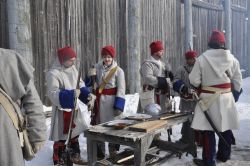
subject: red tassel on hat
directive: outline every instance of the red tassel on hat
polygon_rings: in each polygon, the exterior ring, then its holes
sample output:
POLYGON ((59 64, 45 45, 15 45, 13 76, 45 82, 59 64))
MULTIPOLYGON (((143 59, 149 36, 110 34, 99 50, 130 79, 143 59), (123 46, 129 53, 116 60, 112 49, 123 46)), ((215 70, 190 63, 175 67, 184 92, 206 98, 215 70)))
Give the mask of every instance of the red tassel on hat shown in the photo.
POLYGON ((191 51, 187 51, 185 54, 185 57, 188 58, 193 58, 197 57, 197 52, 192 50, 191 51))
POLYGON ((103 47, 101 51, 101 55, 109 55, 113 57, 111 58, 115 58, 116 54, 116 50, 115 49, 112 45, 108 45, 108 46, 103 47))
POLYGON ((150 44, 151 54, 152 55, 157 52, 163 50, 164 50, 163 45, 161 41, 155 41, 150 44))
POLYGON ((210 38, 209 42, 214 42, 225 43, 225 38, 224 33, 218 30, 213 30, 210 38))
POLYGON ((65 60, 71 59, 72 58, 76 58, 76 52, 69 46, 68 46, 58 49, 57 54, 58 52, 58 57, 59 61, 61 64, 65 62, 65 60))

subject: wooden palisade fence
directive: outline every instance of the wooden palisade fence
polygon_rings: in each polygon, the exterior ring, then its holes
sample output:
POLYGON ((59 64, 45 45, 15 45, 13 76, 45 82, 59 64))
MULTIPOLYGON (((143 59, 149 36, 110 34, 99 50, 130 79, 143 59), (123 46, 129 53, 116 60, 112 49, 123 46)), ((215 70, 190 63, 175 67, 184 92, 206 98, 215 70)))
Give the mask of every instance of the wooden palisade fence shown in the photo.
MULTIPOLYGON (((43 101, 46 101, 46 91, 45 74, 56 54, 57 48, 70 45, 77 51, 78 59, 84 63, 83 73, 86 74, 89 67, 100 59, 100 51, 103 45, 111 44, 115 46, 117 50, 117 61, 124 70, 126 76, 128 92, 135 92, 139 90, 133 87, 139 85, 133 82, 133 86, 130 86, 132 80, 136 81, 134 75, 138 76, 138 71, 141 61, 150 55, 149 46, 150 42, 154 40, 162 40, 165 46, 165 56, 164 61, 169 61, 174 72, 178 66, 184 62, 183 55, 185 50, 184 45, 185 38, 184 5, 184 0, 89 0, 30 0, 30 11, 32 34, 33 60, 33 65, 35 69, 35 80, 36 86, 43 101), (137 61, 133 65, 130 71, 132 62, 137 61), (132 56, 138 56, 136 59, 132 56), (138 6, 140 8, 132 8, 138 6)), ((213 29, 225 30, 225 15, 223 1, 219 0, 192 0, 192 12, 193 48, 200 53, 207 49, 207 43, 209 35, 213 29)), ((250 42, 248 29, 250 29, 249 21, 246 20, 249 14, 249 8, 247 8, 247 0, 231 0, 232 4, 232 53, 239 59, 242 68, 249 72, 250 68, 248 64, 250 61, 250 42)), ((0 17, 1 21, 0 28, 0 47, 9 48, 7 33, 8 29, 3 23, 7 23, 6 16, 5 0, 0 0, 0 17)))

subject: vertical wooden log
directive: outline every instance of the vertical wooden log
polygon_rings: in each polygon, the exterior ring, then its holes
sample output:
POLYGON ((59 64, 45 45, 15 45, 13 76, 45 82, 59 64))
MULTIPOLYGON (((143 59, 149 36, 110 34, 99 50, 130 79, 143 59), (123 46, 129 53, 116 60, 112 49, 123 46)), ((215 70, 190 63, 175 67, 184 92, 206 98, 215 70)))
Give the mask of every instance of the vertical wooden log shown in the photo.
POLYGON ((6 16, 7 18, 6 0, 0 0, 0 18, 1 22, 0 27, 0 47, 3 48, 9 48, 8 37, 7 33, 6 32, 8 31, 8 27, 6 26, 7 20, 6 16))
POLYGON ((193 35, 192 18, 192 0, 184 0, 184 7, 185 23, 185 51, 192 49, 193 49, 193 35))
POLYGON ((10 49, 16 50, 18 52, 23 56, 24 56, 26 60, 32 64, 33 64, 32 49, 32 38, 31 33, 30 12, 30 0, 8 0, 7 3, 7 13, 8 23, 7 25, 9 30, 8 34, 9 38, 9 45, 10 49))
POLYGON ((141 28, 140 24, 141 17, 140 13, 141 7, 141 1, 139 0, 129 0, 128 9, 128 44, 129 64, 129 80, 130 86, 129 84, 130 89, 129 89, 131 94, 132 93, 139 92, 140 86, 140 79, 139 68, 141 63, 140 62, 140 42, 141 34, 140 36, 141 28))
POLYGON ((226 49, 227 47, 230 51, 232 47, 231 41, 232 33, 231 21, 232 23, 232 17, 231 0, 226 0, 225 2, 224 0, 225 6, 224 5, 225 15, 225 29, 226 33, 225 31, 226 43, 226 49))
MULTIPOLYGON (((247 50, 247 55, 246 55, 248 60, 248 64, 250 63, 250 19, 249 21, 250 13, 250 1, 247 1, 247 11, 248 9, 247 14, 247 20, 246 18, 247 22, 247 27, 246 31, 247 35, 247 46, 246 44, 247 50)), ((249 76, 250 74, 250 67, 249 65, 246 66, 248 66, 246 75, 249 76)))

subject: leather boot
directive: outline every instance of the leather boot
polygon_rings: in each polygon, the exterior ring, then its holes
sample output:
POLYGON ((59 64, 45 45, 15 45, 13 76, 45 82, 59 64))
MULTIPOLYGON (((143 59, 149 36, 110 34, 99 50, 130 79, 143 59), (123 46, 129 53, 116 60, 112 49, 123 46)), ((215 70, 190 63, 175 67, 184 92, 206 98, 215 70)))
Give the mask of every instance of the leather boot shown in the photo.
POLYGON ((109 149, 110 158, 112 158, 116 157, 118 150, 119 152, 120 145, 118 144, 109 143, 108 147, 109 149))
POLYGON ((81 165, 87 165, 88 163, 89 162, 81 158, 79 153, 76 153, 71 156, 71 160, 74 164, 81 165))
POLYGON ((205 166, 205 165, 202 159, 199 159, 195 158, 194 160, 193 158, 193 162, 198 166, 205 166))

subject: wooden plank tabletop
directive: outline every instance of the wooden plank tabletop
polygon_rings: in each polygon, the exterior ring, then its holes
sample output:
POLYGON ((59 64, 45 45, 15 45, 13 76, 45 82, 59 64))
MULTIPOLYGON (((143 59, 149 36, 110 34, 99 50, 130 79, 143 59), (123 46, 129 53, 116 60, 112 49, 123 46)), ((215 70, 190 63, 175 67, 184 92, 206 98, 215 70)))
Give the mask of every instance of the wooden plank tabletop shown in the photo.
POLYGON ((182 116, 174 118, 175 119, 169 119, 168 118, 167 123, 164 127, 164 124, 162 127, 151 130, 150 131, 146 133, 147 132, 132 131, 127 127, 123 129, 119 130, 117 130, 111 127, 107 127, 102 124, 90 127, 89 129, 84 132, 84 135, 87 137, 91 135, 93 137, 106 137, 103 139, 111 139, 116 138, 122 141, 125 140, 135 141, 138 139, 140 139, 147 136, 149 134, 154 134, 159 133, 164 130, 170 128, 175 125, 177 125, 186 121, 188 121, 186 120, 192 117, 191 113, 186 115, 182 116))

